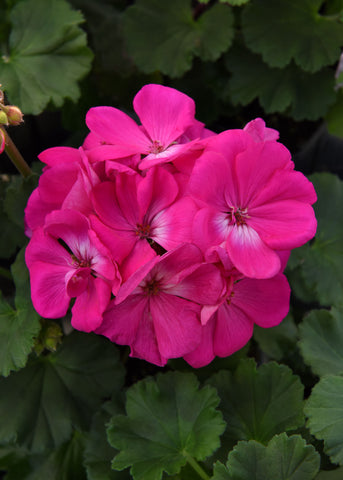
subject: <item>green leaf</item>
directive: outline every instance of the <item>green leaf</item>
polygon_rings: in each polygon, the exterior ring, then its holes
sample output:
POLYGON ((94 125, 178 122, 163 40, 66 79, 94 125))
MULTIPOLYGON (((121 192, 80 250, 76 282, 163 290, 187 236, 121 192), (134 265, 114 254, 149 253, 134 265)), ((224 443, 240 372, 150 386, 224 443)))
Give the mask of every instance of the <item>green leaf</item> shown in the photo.
POLYGON ((332 309, 332 311, 324 310, 314 310, 306 317, 300 325, 300 340, 299 345, 301 352, 306 364, 309 365, 314 373, 320 376, 328 374, 337 374, 343 372, 343 353, 342 349, 343 339, 343 314, 342 310, 332 309))
POLYGON ((248 442, 243 441, 239 442, 229 455, 227 463, 225 468, 219 461, 215 466, 213 480, 313 480, 319 471, 320 457, 312 445, 307 445, 304 439, 298 435, 293 435, 289 437, 285 433, 274 436, 266 446, 252 440, 248 442))
POLYGON ((7 473, 4 480, 21 480, 26 479, 26 476, 32 471, 28 457, 28 452, 24 449, 19 448, 15 445, 7 445, 5 446, 0 446, 0 470, 8 472, 7 473))
POLYGON ((83 20, 82 14, 71 9, 69 4, 64 0, 23 0, 14 7, 11 13, 12 28, 9 40, 9 52, 0 58, 1 82, 9 97, 11 103, 18 105, 24 113, 38 114, 43 111, 50 99, 56 106, 61 106, 65 98, 76 100, 79 96, 79 89, 77 82, 89 71, 92 55, 86 44, 86 35, 78 26, 83 20))
POLYGON ((327 113, 325 119, 329 133, 336 136, 343 138, 343 92, 341 88, 338 94, 337 99, 335 103, 331 107, 327 113))
POLYGON ((29 197, 38 184, 39 176, 34 174, 26 178, 18 175, 13 176, 10 183, 7 188, 4 203, 4 210, 13 222, 24 230, 24 223, 23 219, 24 215, 24 211, 29 197))
POLYGON ((262 351, 266 353, 271 359, 280 360, 285 356, 294 350, 298 336, 297 328, 291 315, 288 315, 279 325, 271 329, 267 329, 256 326, 254 328, 254 337, 262 351))
POLYGON ((343 467, 341 467, 334 470, 326 471, 321 471, 316 478, 316 480, 341 480, 343 477, 343 467))
POLYGON ((114 459, 112 467, 119 470, 131 466, 131 474, 135 480, 157 480, 162 478, 163 470, 170 475, 177 474, 191 456, 200 461, 212 454, 220 445, 219 437, 225 428, 221 413, 215 409, 220 401, 213 387, 207 386, 199 390, 199 383, 195 376, 190 373, 168 372, 170 373, 157 375, 156 380, 148 378, 135 384, 127 391, 126 416, 119 415, 112 418, 108 431, 108 437, 111 445, 121 451, 114 459))
POLYGON ((232 6, 241 6, 249 2, 251 0, 218 0, 222 3, 226 3, 232 6))
POLYGON ((111 469, 111 462, 115 454, 119 452, 110 446, 107 440, 106 426, 113 415, 121 414, 124 410, 123 406, 119 405, 117 401, 111 401, 104 404, 99 412, 94 416, 89 434, 86 440, 86 446, 84 454, 84 461, 87 473, 88 480, 125 480, 129 477, 127 471, 119 472, 111 469))
POLYGON ((319 382, 313 389, 304 409, 305 413, 308 417, 307 425, 311 433, 318 439, 324 440, 324 452, 329 455, 332 462, 343 464, 343 377, 331 375, 322 378, 319 382))
POLYGON ((343 202, 343 182, 337 177, 331 174, 325 173, 311 175, 310 179, 313 183, 317 193, 318 200, 314 207, 318 224, 316 237, 310 247, 304 250, 304 256, 301 268, 304 280, 314 290, 321 305, 336 305, 343 302, 343 212, 341 207, 343 202))
POLYGON ((221 371, 209 379, 209 383, 217 388, 221 401, 220 408, 227 423, 227 428, 222 438, 221 457, 240 440, 255 440, 266 444, 274 435, 288 430, 295 429, 302 425, 304 421, 303 410, 303 386, 297 376, 293 375, 291 369, 284 365, 279 365, 274 362, 264 364, 257 369, 253 359, 242 360, 234 375, 227 371, 221 371))
POLYGON ((266 113, 285 112, 298 121, 306 119, 315 120, 325 115, 330 105, 334 103, 336 95, 334 91, 334 79, 330 69, 324 69, 314 74, 303 72, 292 63, 285 69, 271 68, 261 60, 260 56, 256 55, 241 47, 236 47, 227 54, 225 60, 227 68, 232 73, 232 77, 229 81, 227 94, 230 101, 235 104, 247 105, 257 98, 266 113), (319 96, 318 91, 322 92, 319 96))
POLYGON ((25 366, 29 355, 34 345, 34 339, 40 329, 39 317, 33 308, 30 298, 29 276, 24 259, 24 250, 20 250, 15 262, 12 266, 12 274, 16 285, 15 310, 0 296, 0 374, 6 376, 13 370, 17 370, 25 366))
POLYGON ((193 56, 199 56, 204 60, 215 60, 230 47, 234 35, 233 22, 233 16, 230 8, 226 5, 217 4, 206 11, 195 21, 192 17, 191 0, 175 0, 171 2, 162 2, 158 0, 138 0, 125 11, 123 19, 123 31, 129 55, 132 57, 137 67, 144 73, 151 73, 157 70, 172 77, 179 77, 192 67, 193 56))
POLYGON ((34 359, 23 369, 18 372, 12 373, 7 379, 0 379, 0 410, 6 413, 0 424, 0 437, 4 441, 17 440, 20 445, 25 446, 34 452, 38 452, 57 447, 69 439, 73 426, 78 429, 89 429, 93 412, 112 391, 121 387, 123 379, 123 368, 119 362, 117 348, 108 341, 101 337, 89 334, 74 333, 66 337, 56 353, 38 357, 34 359), (17 401, 25 395, 25 401, 17 401))
POLYGON ((316 72, 325 66, 333 64, 338 60, 343 42, 343 26, 335 19, 322 17, 318 12, 323 2, 322 0, 286 0, 256 0, 249 4, 243 12, 242 19, 243 34, 247 45, 253 52, 261 54, 265 62, 271 66, 280 68, 290 64, 293 58, 297 65, 307 72, 316 72))

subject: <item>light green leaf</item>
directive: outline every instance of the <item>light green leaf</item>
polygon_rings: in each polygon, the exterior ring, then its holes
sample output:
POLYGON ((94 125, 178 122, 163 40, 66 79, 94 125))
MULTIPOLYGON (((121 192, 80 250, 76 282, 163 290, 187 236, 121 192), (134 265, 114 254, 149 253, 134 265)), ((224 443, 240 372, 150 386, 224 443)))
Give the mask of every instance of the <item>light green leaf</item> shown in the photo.
POLYGON ((343 352, 342 348, 343 342, 343 315, 342 310, 332 309, 332 311, 324 310, 314 310, 306 317, 300 325, 300 340, 299 345, 301 352, 306 364, 309 365, 314 373, 320 376, 328 374, 337 374, 343 372, 343 352))
POLYGON ((109 424, 108 437, 111 444, 121 452, 114 458, 112 468, 119 470, 131 466, 131 474, 135 480, 157 480, 162 478, 163 470, 170 475, 177 474, 190 456, 198 460, 203 460, 214 452, 220 445, 219 437, 225 428, 221 413, 215 409, 220 401, 213 387, 207 386, 199 390, 199 384, 194 374, 189 373, 169 372, 170 373, 157 375, 156 380, 149 378, 137 383, 128 390, 126 406, 127 416, 114 416, 109 424))
POLYGON ((334 91, 334 79, 330 69, 324 69, 314 74, 310 74, 300 70, 292 63, 285 69, 271 68, 263 62, 260 56, 256 55, 241 47, 236 47, 227 54, 225 60, 227 68, 232 73, 232 77, 229 81, 227 94, 230 101, 235 104, 247 105, 257 98, 266 113, 284 112, 299 121, 304 119, 315 120, 325 115, 330 105, 334 103, 336 95, 334 91), (322 95, 317 95, 319 90, 322 95))
POLYGON ((6 413, 0 424, 0 437, 5 441, 17 440, 20 445, 30 448, 33 453, 57 447, 69 439, 73 427, 83 430, 89 428, 94 410, 99 407, 102 401, 110 395, 112 391, 121 387, 123 379, 123 368, 119 362, 117 348, 104 338, 90 334, 74 333, 65 338, 56 353, 38 357, 34 359, 23 369, 18 372, 12 373, 7 379, 0 379, 0 410, 6 413), (26 401, 17 401, 24 396, 26 401))
POLYGON ((325 173, 319 173, 311 176, 310 179, 313 183, 317 193, 318 200, 314 207, 315 212, 318 223, 316 236, 311 246, 303 251, 304 256, 301 267, 304 280, 316 293, 317 298, 321 305, 337 305, 343 302, 343 211, 341 207, 343 203, 343 182, 337 177, 331 174, 325 173))
POLYGON ((79 96, 79 89, 77 82, 89 71, 92 55, 87 46, 85 33, 78 26, 83 20, 82 14, 71 9, 69 4, 64 0, 23 0, 14 7, 10 16, 12 28, 9 40, 9 52, 4 52, 0 60, 1 82, 11 102, 19 106, 24 113, 38 114, 44 109, 50 100, 57 106, 61 106, 66 97, 76 101, 79 96))
POLYGON ((24 250, 21 250, 12 266, 12 273, 14 281, 16 285, 15 310, 0 296, 0 374, 6 376, 13 370, 17 370, 25 366, 28 357, 34 345, 34 339, 40 329, 39 317, 33 308, 30 298, 29 274, 24 261, 24 250))
POLYGON ((227 423, 227 428, 222 438, 222 446, 219 458, 223 458, 225 453, 229 450, 240 440, 256 440, 262 443, 266 443, 276 434, 299 427, 304 423, 303 408, 303 386, 297 376, 293 375, 291 370, 286 366, 272 362, 264 364, 257 369, 254 360, 242 360, 234 375, 227 371, 221 371, 209 379, 209 383, 217 388, 221 401, 220 408, 227 423))
POLYGON ((307 445, 304 439, 298 435, 293 435, 289 437, 284 433, 283 434, 274 436, 266 446, 252 440, 248 442, 244 441, 239 442, 229 455, 226 467, 219 462, 215 466, 213 480, 313 480, 319 471, 320 457, 312 445, 307 445))
POLYGON ((133 58, 136 65, 142 72, 147 73, 158 71, 172 77, 179 77, 192 67, 193 56, 199 56, 204 60, 215 60, 230 47, 234 35, 233 22, 233 16, 230 8, 226 5, 217 4, 206 11, 196 20, 192 17, 191 0, 175 0, 171 2, 162 2, 158 0, 139 0, 125 11, 123 19, 123 31, 129 55, 133 58))
POLYGON ((254 52, 262 55, 264 61, 272 67, 285 67, 294 59, 297 65, 307 72, 316 72, 325 66, 333 64, 338 60, 343 42, 343 25, 335 19, 322 17, 318 12, 323 2, 322 0, 286 0, 256 0, 248 5, 242 16, 242 25, 243 33, 247 46, 254 52))
POLYGON ((314 387, 310 396, 306 403, 304 411, 308 418, 307 426, 312 434, 318 439, 324 440, 324 451, 329 455, 332 462, 343 464, 343 377, 331 375, 322 378, 316 386, 314 387))

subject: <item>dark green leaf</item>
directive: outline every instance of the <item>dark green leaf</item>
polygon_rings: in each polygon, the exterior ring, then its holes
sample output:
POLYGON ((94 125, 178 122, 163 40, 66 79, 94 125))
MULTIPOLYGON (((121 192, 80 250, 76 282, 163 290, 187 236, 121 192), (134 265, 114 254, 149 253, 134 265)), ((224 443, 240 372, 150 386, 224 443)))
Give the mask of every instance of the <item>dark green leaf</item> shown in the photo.
POLYGON ((69 439, 73 427, 81 429, 89 428, 93 412, 112 391, 121 387, 123 376, 123 369, 118 359, 118 353, 116 347, 108 341, 101 337, 89 334, 75 333, 67 336, 56 353, 38 357, 30 362, 26 367, 18 372, 12 373, 8 378, 0 380, 0 410, 6 413, 0 424, 0 437, 5 441, 17 439, 18 443, 29 448, 34 452, 40 452, 46 449, 57 447, 69 439), (24 396, 26 401, 17 401, 24 396))
POLYGON ((64 0, 23 0, 14 7, 11 13, 12 29, 9 40, 9 53, 0 57, 1 82, 9 97, 11 103, 18 105, 24 113, 39 114, 51 99, 56 106, 61 106, 65 98, 76 100, 79 95, 79 88, 77 82, 89 71, 92 55, 86 44, 86 34, 77 26, 84 20, 80 13, 71 9, 69 4, 64 0))
POLYGON ((320 376, 328 374, 337 374, 343 372, 343 352, 342 348, 343 342, 343 317, 342 310, 332 309, 332 311, 324 310, 314 310, 306 317, 300 325, 300 342, 299 344, 301 352, 306 364, 309 365, 314 373, 320 376))
POLYGON ((162 2, 158 0, 139 0, 126 10, 123 19, 123 31, 129 54, 133 59, 138 68, 145 73, 151 73, 157 70, 172 77, 179 77, 191 68, 194 55, 200 56, 205 60, 215 60, 230 47, 234 35, 233 24, 233 16, 229 6, 216 4, 200 16, 198 20, 193 19, 190 0, 175 0, 171 2, 162 2))
POLYGON ((24 230, 24 210, 31 192, 37 187, 39 176, 34 174, 29 177, 25 178, 18 175, 12 177, 11 181, 6 190, 6 196, 4 200, 4 210, 13 222, 24 230))
POLYGON ((15 262, 12 266, 12 274, 16 285, 15 310, 0 296, 0 374, 6 376, 13 370, 17 370, 25 366, 28 356, 33 348, 35 336, 38 334, 40 328, 39 317, 33 308, 30 297, 29 275, 24 260, 24 249, 19 252, 15 262))
POLYGON ((302 71, 293 64, 283 69, 271 68, 261 60, 260 56, 256 55, 241 47, 236 47, 226 55, 226 66, 232 74, 228 87, 229 100, 235 104, 247 105, 257 98, 266 113, 283 112, 287 113, 296 120, 315 120, 325 115, 329 107, 335 102, 334 79, 331 69, 324 69, 314 74, 310 74, 302 71), (319 90, 321 94, 317 95, 319 90))
POLYGON ((222 464, 218 462, 215 466, 213 480, 313 480, 319 471, 320 457, 312 445, 307 445, 304 439, 298 435, 293 435, 289 438, 285 433, 274 436, 266 446, 252 440, 248 442, 244 441, 239 442, 229 455, 226 467, 222 464))
POLYGON ((271 359, 280 360, 294 349, 297 341, 297 328, 291 315, 288 315, 281 323, 281 324, 271 329, 267 329, 256 326, 254 328, 254 337, 262 351, 266 353, 271 359))
POLYGON ((127 416, 116 416, 112 418, 108 431, 108 437, 111 444, 120 451, 113 461, 112 468, 120 470, 130 466, 132 475, 135 480, 154 480, 161 479, 163 471, 171 475, 178 473, 189 457, 193 457, 198 460, 203 460, 214 452, 220 445, 219 437, 225 428, 221 413, 215 409, 220 401, 215 391, 210 385, 199 390, 199 382, 194 375, 189 373, 170 372, 166 374, 157 375, 156 380, 149 378, 137 383, 128 390, 126 408, 127 416))
POLYGON ((302 266, 302 271, 303 277, 308 285, 315 290, 319 302, 323 305, 329 305, 342 303, 343 298, 343 211, 341 207, 343 203, 343 183, 336 176, 326 173, 311 175, 310 179, 313 183, 317 193, 318 200, 314 207, 318 224, 317 233, 314 241, 311 246, 303 251, 304 255, 302 266))
POLYGON ((315 437, 324 441, 324 450, 330 457, 332 462, 343 464, 343 377, 331 375, 322 378, 319 382, 313 389, 304 409, 305 413, 308 417, 307 425, 311 432, 315 437))
POLYGON ((343 477, 343 467, 341 467, 339 468, 334 470, 326 471, 321 471, 316 478, 316 480, 341 480, 343 477))
POLYGON ((337 99, 334 105, 330 108, 325 117, 326 122, 329 133, 336 136, 343 138, 343 92, 341 89, 338 94, 337 99))
POLYGON ((291 370, 284 365, 279 365, 273 362, 261 366, 257 369, 254 361, 250 359, 242 361, 234 374, 227 371, 220 372, 209 379, 209 383, 217 388, 221 401, 220 407, 227 423, 227 428, 222 439, 221 457, 240 440, 256 440, 262 443, 266 443, 276 434, 299 427, 304 423, 303 410, 303 387, 298 377, 292 374, 291 370))
POLYGON ((322 17, 318 12, 323 2, 322 0, 286 0, 256 0, 249 4, 243 13, 242 20, 243 33, 247 45, 253 52, 261 54, 265 62, 272 67, 285 67, 294 59, 297 65, 308 72, 316 72, 324 66, 330 65, 338 60, 343 42, 343 26, 335 19, 322 17))

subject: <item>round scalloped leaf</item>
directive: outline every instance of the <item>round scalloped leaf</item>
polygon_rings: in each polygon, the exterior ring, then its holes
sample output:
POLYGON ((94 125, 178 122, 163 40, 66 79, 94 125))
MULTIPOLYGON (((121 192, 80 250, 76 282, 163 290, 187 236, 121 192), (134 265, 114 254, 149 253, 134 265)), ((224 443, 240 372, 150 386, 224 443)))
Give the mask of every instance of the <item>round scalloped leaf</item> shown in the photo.
POLYGON ((92 54, 87 45, 86 35, 78 26, 83 20, 81 13, 72 9, 65 0, 24 0, 15 5, 10 16, 12 27, 9 39, 9 53, 0 57, 1 81, 3 87, 12 103, 18 105, 24 113, 40 114, 50 100, 57 106, 61 106, 66 97, 76 101, 80 93, 77 83, 90 69, 92 54))
POLYGON ((121 388, 124 374, 122 365, 119 361, 119 355, 115 346, 100 336, 75 332, 66 337, 56 353, 34 359, 23 369, 18 372, 12 373, 9 377, 0 379, 0 411, 5 412, 0 423, 0 438, 4 441, 17 440, 18 444, 30 448, 32 452, 39 452, 57 447, 69 439, 73 427, 83 430, 89 428, 94 411, 113 390, 121 388))
POLYGON ((310 247, 303 250, 303 257, 301 266, 303 277, 308 286, 315 292, 318 300, 321 305, 334 305, 339 303, 342 297, 343 281, 343 213, 342 207, 343 201, 343 183, 337 176, 327 173, 319 173, 311 176, 310 179, 313 183, 317 193, 318 199, 314 207, 318 224, 316 236, 310 247))
POLYGON ((234 36, 233 17, 230 6, 217 4, 206 11, 196 20, 193 19, 191 4, 191 0, 175 0, 171 2, 162 2, 158 0, 137 0, 134 5, 127 8, 123 16, 123 31, 128 52, 139 69, 146 74, 159 71, 172 77, 179 77, 192 67, 193 56, 199 56, 204 60, 214 61, 230 47, 234 36))
POLYGON ((299 328, 300 336, 300 341, 299 345, 301 352, 306 364, 309 365, 314 373, 320 376, 328 374, 338 374, 343 372, 343 352, 342 348, 343 342, 343 318, 342 311, 334 309, 331 312, 327 310, 314 310, 304 319, 299 328))
POLYGON ((337 376, 331 375, 322 378, 319 382, 313 389, 304 409, 305 413, 308 417, 307 425, 311 433, 318 439, 324 440, 324 451, 330 458, 333 463, 343 464, 343 376, 337 376))
POLYGON ((224 419, 227 423, 227 428, 222 438, 221 457, 240 440, 248 440, 253 439, 265 444, 276 434, 299 427, 304 423, 303 408, 303 395, 304 389, 298 377, 286 366, 272 362, 262 365, 257 369, 253 359, 242 360, 234 375, 227 371, 222 371, 214 375, 209 379, 209 383, 217 388, 221 401, 220 408, 224 415, 224 419))
POLYGON ((330 69, 324 69, 314 74, 310 74, 302 71, 293 64, 283 69, 270 67, 262 61, 261 57, 242 47, 236 47, 227 54, 225 59, 227 68, 233 74, 228 84, 228 98, 232 103, 246 105, 250 103, 257 98, 266 113, 283 112, 291 116, 296 120, 315 120, 325 115, 330 105, 334 103, 336 96, 334 89, 334 78, 330 69), (322 95, 317 95, 319 90, 322 95))
POLYGON ((343 476, 343 467, 340 467, 334 470, 324 471, 319 472, 318 477, 317 475, 316 480, 342 480, 343 476))
POLYGON ((199 383, 195 375, 190 373, 171 372, 157 375, 156 379, 148 378, 133 385, 127 392, 126 412, 128 416, 118 415, 113 417, 108 427, 108 438, 111 445, 121 451, 113 460, 112 467, 118 471, 131 466, 131 474, 135 480, 157 480, 162 478, 163 470, 170 475, 177 474, 191 456, 197 460, 203 460, 214 452, 220 445, 220 436, 225 428, 225 423, 222 418, 222 414, 216 409, 219 399, 215 389, 209 386, 199 389, 199 383))
POLYGON ((290 63, 292 59, 304 70, 310 72, 316 72, 324 66, 331 65, 338 60, 343 42, 343 25, 335 19, 319 15, 318 11, 322 4, 323 0, 272 0, 256 0, 248 5, 242 16, 242 25, 243 33, 247 46, 253 51, 262 55, 264 61, 273 67, 284 67, 290 63))
POLYGON ((253 440, 248 442, 244 441, 239 442, 229 454, 226 467, 218 461, 215 465, 213 480, 313 480, 319 471, 320 457, 312 445, 307 445, 304 439, 298 435, 293 435, 289 437, 284 433, 283 434, 272 437, 267 447, 253 440))

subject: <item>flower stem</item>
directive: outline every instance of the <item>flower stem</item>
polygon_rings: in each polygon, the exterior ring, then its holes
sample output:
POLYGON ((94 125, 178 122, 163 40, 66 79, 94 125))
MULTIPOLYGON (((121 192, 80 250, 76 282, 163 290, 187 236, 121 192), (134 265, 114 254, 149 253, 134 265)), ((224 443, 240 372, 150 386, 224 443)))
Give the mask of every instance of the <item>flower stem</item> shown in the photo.
POLYGON ((29 177, 32 173, 31 169, 22 156, 12 140, 9 135, 5 128, 0 127, 3 132, 5 136, 5 151, 6 153, 23 177, 29 177))
POLYGON ((189 464, 197 473, 203 480, 210 480, 210 478, 207 474, 193 457, 188 454, 189 453, 184 452, 184 456, 186 457, 187 461, 189 464))

